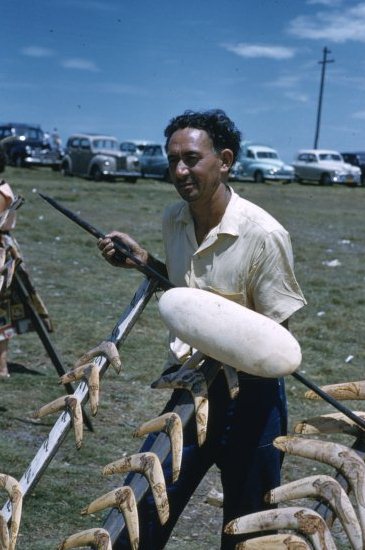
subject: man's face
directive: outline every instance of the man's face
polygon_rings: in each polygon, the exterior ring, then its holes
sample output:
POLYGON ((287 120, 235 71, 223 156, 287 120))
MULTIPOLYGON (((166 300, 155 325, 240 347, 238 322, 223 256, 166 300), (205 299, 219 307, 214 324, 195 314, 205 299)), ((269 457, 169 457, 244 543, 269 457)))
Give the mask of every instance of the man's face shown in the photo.
POLYGON ((192 128, 184 128, 173 133, 168 144, 168 155, 171 179, 181 197, 188 202, 193 202, 199 200, 209 200, 222 182, 221 173, 222 162, 220 154, 214 151, 212 141, 208 135, 204 130, 192 128))

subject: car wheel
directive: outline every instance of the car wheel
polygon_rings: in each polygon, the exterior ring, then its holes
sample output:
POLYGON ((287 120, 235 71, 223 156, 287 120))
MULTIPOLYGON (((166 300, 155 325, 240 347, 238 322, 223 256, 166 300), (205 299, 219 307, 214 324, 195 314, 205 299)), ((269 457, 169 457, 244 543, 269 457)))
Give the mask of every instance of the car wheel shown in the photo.
POLYGON ((125 178, 126 182, 130 183, 134 183, 133 184, 137 182, 137 177, 127 177, 125 178))
POLYGON ((14 155, 12 161, 13 166, 20 168, 24 166, 23 160, 21 156, 19 155, 14 155))
POLYGON ((320 184, 325 186, 328 185, 332 185, 333 183, 329 174, 327 173, 323 173, 321 177, 320 184))
POLYGON ((94 165, 91 171, 91 175, 92 179, 96 182, 100 182, 102 179, 102 173, 99 167, 94 165))
POLYGON ((255 183, 264 183, 265 181, 265 179, 263 173, 259 170, 257 171, 256 171, 254 175, 254 179, 255 183))

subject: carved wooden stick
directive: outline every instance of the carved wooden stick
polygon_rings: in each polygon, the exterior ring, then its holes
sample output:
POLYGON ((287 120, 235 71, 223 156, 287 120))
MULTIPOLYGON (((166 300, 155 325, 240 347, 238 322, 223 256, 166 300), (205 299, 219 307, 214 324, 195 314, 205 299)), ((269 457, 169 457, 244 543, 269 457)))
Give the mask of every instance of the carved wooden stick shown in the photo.
MULTIPOLYGON (((19 482, 12 476, 0 473, 0 488, 3 488, 9 494, 10 500, 12 507, 12 518, 10 530, 9 535, 9 541, 8 546, 9 550, 14 550, 15 548, 20 524, 22 509, 23 494, 19 482)), ((4 531, 3 527, 0 531, 4 531)), ((6 541, 6 534, 4 537, 6 541)))
POLYGON ((268 510, 246 515, 231 521, 225 527, 224 531, 228 534, 239 534, 276 529, 295 529, 304 535, 309 538, 315 550, 336 550, 335 544, 329 530, 321 516, 310 509, 299 507, 291 507, 289 508, 280 508, 273 510, 268 510))
POLYGON ((273 445, 277 448, 286 453, 304 457, 319 461, 330 465, 335 468, 343 474, 350 484, 356 498, 358 514, 362 531, 363 539, 365 539, 365 466, 363 461, 355 451, 345 446, 331 442, 290 436, 281 436, 274 440, 273 445))
POLYGON ((155 502, 161 524, 164 525, 169 517, 169 506, 164 476, 159 458, 154 452, 146 452, 144 453, 139 453, 120 459, 105 466, 102 471, 103 475, 110 475, 118 473, 137 472, 143 474, 149 482, 155 502))
MULTIPOLYGON (((23 475, 19 481, 24 497, 34 488, 42 476, 50 462, 57 452, 60 446, 71 428, 72 422, 71 413, 67 411, 61 414, 55 423, 48 436, 42 444, 23 475)), ((137 290, 131 302, 125 309, 114 327, 109 339, 119 346, 124 342, 139 317, 156 289, 158 285, 157 281, 144 279, 137 290)), ((74 395, 78 397, 83 404, 88 398, 88 388, 86 382, 81 382, 75 390, 74 395)), ((1 513, 6 522, 10 520, 12 515, 11 502, 8 500, 2 508, 1 513)), ((108 367, 108 362, 105 357, 101 356, 94 361, 98 366, 101 377, 108 367)))
POLYGON ((235 550, 311 550, 312 547, 302 538, 298 536, 286 534, 282 534, 268 535, 247 540, 236 544, 235 550))
POLYGON ((172 456, 172 479, 174 483, 178 478, 180 473, 182 457, 183 437, 182 423, 179 415, 173 412, 168 412, 145 423, 136 430, 133 435, 135 437, 139 437, 157 431, 163 431, 169 436, 172 456))
POLYGON ((101 496, 92 502, 85 508, 81 511, 81 515, 92 514, 107 508, 115 508, 122 513, 126 524, 132 549, 133 550, 137 550, 139 545, 139 522, 137 506, 133 490, 128 486, 123 486, 101 496))
POLYGON ((57 550, 67 550, 79 547, 84 547, 91 544, 98 550, 112 550, 112 545, 109 534, 105 529, 99 528, 94 528, 82 531, 81 531, 70 536, 63 540, 61 544, 57 548, 57 550))
POLYGON ((316 498, 324 501, 330 505, 341 522, 344 529, 354 550, 363 550, 363 539, 360 525, 352 505, 346 493, 337 481, 331 477, 326 475, 317 475, 308 477, 291 482, 273 489, 265 495, 265 501, 271 504, 275 504, 289 500, 307 498, 316 498))

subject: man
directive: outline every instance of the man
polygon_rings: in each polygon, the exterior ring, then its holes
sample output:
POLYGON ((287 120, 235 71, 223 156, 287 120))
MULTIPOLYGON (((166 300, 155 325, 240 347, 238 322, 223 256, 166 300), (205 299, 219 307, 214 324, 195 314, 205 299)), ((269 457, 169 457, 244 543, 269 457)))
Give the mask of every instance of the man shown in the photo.
MULTIPOLYGON (((171 179, 183 201, 166 208, 163 219, 163 234, 166 256, 166 266, 158 261, 126 234, 113 232, 97 243, 104 257, 112 264, 133 267, 133 262, 127 258, 123 264, 114 259, 115 252, 112 238, 118 237, 128 244, 139 260, 167 275, 175 286, 187 286, 209 290, 265 315, 286 326, 291 315, 304 305, 305 301, 294 275, 290 237, 284 228, 264 210, 238 196, 227 184, 229 171, 237 156, 240 145, 240 132, 222 110, 203 112, 187 112, 171 120, 165 131, 171 179)), ((211 465, 216 464, 220 470, 224 496, 223 513, 223 526, 233 518, 266 508, 262 498, 266 491, 280 484, 281 455, 272 445, 273 439, 286 432, 286 400, 283 380, 277 379, 266 379, 238 373, 240 390, 236 399, 230 399, 223 376, 219 373, 209 390, 209 414, 207 439, 202 447, 198 449, 194 421, 184 430, 184 445, 183 466, 179 481, 167 487, 171 510, 170 519, 163 528, 159 525, 152 499, 148 496, 140 505, 141 548, 157 550, 164 547, 176 521, 193 492, 211 465)), ((191 354, 190 346, 171 336, 168 366, 172 372, 191 354)), ((245 538, 222 534, 221 549, 233 549, 237 542, 245 538)), ((175 391, 165 410, 172 410, 179 393, 175 391)), ((128 548, 125 538, 121 536, 116 548, 128 548)), ((154 439, 152 435, 146 440, 143 450, 149 449, 154 439)), ((164 467, 167 479, 169 475, 168 468, 164 467)))

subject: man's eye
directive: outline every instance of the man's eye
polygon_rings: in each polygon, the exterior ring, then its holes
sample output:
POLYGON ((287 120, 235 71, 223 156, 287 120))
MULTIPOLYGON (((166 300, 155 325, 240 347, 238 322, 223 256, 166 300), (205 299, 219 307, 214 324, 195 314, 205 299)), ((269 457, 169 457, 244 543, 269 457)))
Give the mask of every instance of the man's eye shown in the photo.
POLYGON ((183 160, 187 166, 191 167, 195 166, 198 161, 199 161, 199 157, 195 155, 192 155, 183 160))

